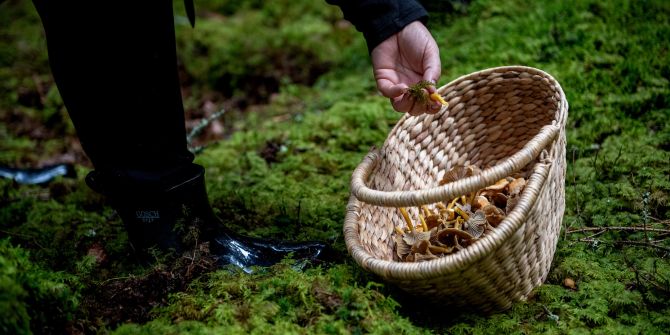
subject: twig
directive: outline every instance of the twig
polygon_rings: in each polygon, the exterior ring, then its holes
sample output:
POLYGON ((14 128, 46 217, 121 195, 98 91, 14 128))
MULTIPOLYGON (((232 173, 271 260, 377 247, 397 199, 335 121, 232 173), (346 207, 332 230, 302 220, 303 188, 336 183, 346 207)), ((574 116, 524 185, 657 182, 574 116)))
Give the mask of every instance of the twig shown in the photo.
POLYGON ((600 231, 599 231, 586 237, 586 238, 590 238, 591 239, 602 234, 606 232, 608 230, 602 230, 600 231))
POLYGON ((649 242, 655 244, 661 243, 668 240, 668 238, 665 238, 661 239, 656 239, 649 242))
POLYGON ((643 204, 642 216, 643 218, 645 237, 648 242, 649 240, 648 231, 647 226, 649 222, 650 215, 649 208, 650 192, 648 191, 643 194, 642 200, 643 204))
POLYGON ((33 243, 43 250, 47 249, 44 247, 38 242, 36 237, 32 235, 11 232, 4 230, 0 230, 0 233, 3 233, 12 236, 14 236, 26 239, 30 239, 32 243, 33 243))
POLYGON ((668 252, 670 252, 670 248, 653 244, 652 243, 636 241, 627 240, 617 241, 606 241, 595 239, 587 238, 583 238, 576 241, 581 242, 585 242, 590 243, 597 242, 595 243, 616 244, 624 244, 641 246, 654 248, 668 252))
POLYGON ((201 133, 210 123, 219 118, 225 113, 225 109, 222 109, 217 112, 213 114, 206 118, 203 118, 191 131, 187 136, 187 143, 191 143, 193 139, 201 133))
POLYGON ((642 231, 653 232, 666 233, 670 233, 670 229, 647 228, 645 227, 587 227, 585 228, 574 229, 570 229, 566 232, 569 234, 574 233, 580 233, 596 231, 642 231))
POLYGON ((26 234, 17 233, 11 232, 4 230, 0 230, 0 233, 2 233, 14 236, 26 238, 33 238, 34 240, 34 236, 26 234))
POLYGON ((666 252, 670 252, 670 248, 653 244, 646 242, 645 242, 625 240, 623 241, 615 241, 612 243, 619 244, 625 244, 643 246, 655 248, 666 251, 666 252))
POLYGON ((666 287, 661 286, 661 284, 657 281, 652 278, 649 277, 649 275, 641 274, 642 279, 646 280, 649 284, 658 290, 659 290, 667 294, 669 294, 670 292, 670 288, 666 286, 666 287))
POLYGON ((547 316, 547 318, 553 321, 558 325, 560 320, 559 316, 553 313, 544 305, 542 305, 543 308, 547 316))
MULTIPOLYGON (((574 194, 576 207, 577 217, 581 217, 580 203, 579 199, 579 195, 577 191, 576 184, 576 171, 575 154, 577 150, 574 148, 570 151, 572 151, 572 189, 574 194)), ((565 226, 564 232, 563 239, 564 241, 567 237, 567 232, 569 228, 567 225, 567 220, 565 220, 565 226)))
POLYGON ((186 138, 188 147, 190 151, 194 153, 198 153, 204 149, 204 146, 191 147, 191 144, 194 138, 197 136, 208 126, 215 120, 221 117, 225 113, 225 109, 222 109, 217 112, 213 114, 208 117, 202 119, 189 133, 186 138))
POLYGON ((99 283, 99 285, 104 285, 108 283, 108 282, 120 280, 133 279, 137 277, 138 276, 130 275, 128 276, 116 277, 107 279, 99 283))
MULTIPOLYGON (((195 245, 193 249, 193 254, 191 258, 190 259, 191 262, 187 268, 187 271, 186 276, 190 278, 191 272, 194 266, 194 263, 197 255, 196 254, 198 246, 198 240, 196 236, 195 245)), ((188 260, 188 257, 184 257, 187 258, 188 260)))

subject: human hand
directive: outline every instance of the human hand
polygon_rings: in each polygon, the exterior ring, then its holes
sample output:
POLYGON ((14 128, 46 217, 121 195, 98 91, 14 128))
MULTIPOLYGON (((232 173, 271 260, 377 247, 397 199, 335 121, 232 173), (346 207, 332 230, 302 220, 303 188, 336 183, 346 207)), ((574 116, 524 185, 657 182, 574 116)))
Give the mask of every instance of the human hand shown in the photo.
MULTIPOLYGON (((379 91, 386 97, 390 98, 394 109, 400 112, 418 115, 425 113, 433 114, 438 112, 442 106, 439 102, 428 99, 428 103, 421 103, 407 93, 409 86, 417 83, 422 80, 437 83, 441 72, 441 64, 439 56, 439 50, 435 41, 425 26, 419 21, 415 21, 406 26, 399 32, 385 40, 373 49, 371 56, 374 73, 379 91)), ((435 86, 429 86, 426 90, 428 95, 436 92, 435 86)))

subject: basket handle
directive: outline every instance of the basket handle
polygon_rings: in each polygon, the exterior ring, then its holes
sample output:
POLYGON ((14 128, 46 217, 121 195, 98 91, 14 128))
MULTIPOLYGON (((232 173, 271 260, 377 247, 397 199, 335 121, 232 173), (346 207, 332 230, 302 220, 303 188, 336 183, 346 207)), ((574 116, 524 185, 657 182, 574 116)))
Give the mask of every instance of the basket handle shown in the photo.
POLYGON ((368 153, 352 174, 351 187, 352 194, 360 201, 374 205, 388 207, 407 207, 431 204, 475 191, 493 184, 499 180, 510 175, 524 167, 537 158, 540 154, 556 137, 560 130, 559 126, 553 124, 546 126, 519 151, 502 162, 483 170, 480 174, 455 181, 444 185, 422 190, 412 191, 380 191, 369 188, 365 182, 371 174, 372 170, 381 156, 379 149, 374 149, 368 153))

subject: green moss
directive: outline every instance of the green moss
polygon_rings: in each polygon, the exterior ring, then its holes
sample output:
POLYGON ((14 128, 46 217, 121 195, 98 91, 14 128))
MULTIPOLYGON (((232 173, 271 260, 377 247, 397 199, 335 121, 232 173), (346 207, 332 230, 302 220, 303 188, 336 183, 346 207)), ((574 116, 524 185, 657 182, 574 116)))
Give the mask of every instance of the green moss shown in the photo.
POLYGON ((426 89, 431 86, 434 86, 434 83, 427 81, 422 80, 417 83, 408 87, 407 93, 417 101, 421 103, 425 103, 428 102, 428 95, 426 89))
MULTIPOLYGON (((78 301, 82 293, 106 286, 99 283, 140 271, 130 262, 122 225, 102 199, 86 188, 81 177, 75 181, 61 179, 48 186, 24 186, 0 179, 0 230, 13 240, 0 243, 2 309, 0 324, 3 330, 63 333, 68 319, 90 326, 87 331, 112 331, 118 334, 314 333, 341 334, 359 333, 548 334, 663 334, 670 328, 670 266, 667 255, 668 240, 654 243, 661 248, 620 243, 664 238, 658 233, 610 231, 580 241, 592 233, 567 233, 574 229, 605 226, 620 227, 640 226, 667 229, 669 214, 670 176, 670 61, 668 51, 670 6, 665 1, 620 1, 538 2, 481 0, 459 8, 455 14, 434 13, 431 28, 440 48, 444 81, 492 66, 523 64, 546 70, 560 81, 570 103, 566 184, 566 211, 557 251, 547 282, 528 299, 505 312, 489 316, 453 313, 417 301, 384 284, 347 259, 341 229, 347 201, 350 174, 371 146, 380 146, 400 115, 391 110, 387 99, 377 96, 363 40, 353 28, 342 23, 337 8, 318 2, 209 1, 198 5, 198 25, 195 31, 183 24, 178 27, 179 48, 188 86, 186 101, 192 109, 216 93, 249 101, 267 101, 223 121, 232 134, 198 155, 197 162, 206 166, 210 199, 227 226, 249 235, 301 240, 327 240, 345 259, 327 267, 298 270, 297 264, 289 262, 248 275, 225 268, 200 278, 153 310, 153 319, 145 324, 99 324, 78 301), (108 263, 98 264, 87 254, 95 244, 108 254, 108 263), (562 285, 566 277, 577 282, 574 290, 562 285), (67 313, 47 317, 54 307, 67 313)), ((0 163, 36 162, 59 150, 57 137, 39 141, 16 132, 11 115, 61 128, 58 133, 71 134, 49 76, 37 18, 25 2, 6 2, 0 14, 11 24, 0 40, 1 111, 2 115, 0 163), (34 73, 48 87, 43 105, 30 103, 35 92, 34 73)))
POLYGON ((378 285, 359 286, 352 283, 352 267, 341 265, 327 269, 315 268, 304 271, 296 270, 296 263, 286 262, 265 271, 250 275, 242 274, 235 271, 223 270, 210 274, 207 278, 192 284, 188 291, 172 295, 170 306, 154 310, 157 319, 143 326, 131 325, 121 327, 113 333, 119 334, 134 333, 151 333, 159 329, 168 333, 209 333, 224 329, 230 334, 303 333, 347 334, 358 333, 389 334, 398 333, 416 334, 425 332, 412 326, 407 319, 397 316, 394 311, 397 306, 396 302, 375 289, 378 285), (168 320, 172 320, 173 324, 169 325, 168 320))
MULTIPOLYGON (((351 29, 344 29, 335 24, 342 16, 336 7, 317 2, 281 0, 261 5, 247 4, 234 8, 230 8, 231 16, 221 16, 215 13, 208 19, 199 20, 197 30, 182 26, 178 31, 178 40, 180 56, 187 64, 186 69, 191 76, 200 80, 206 80, 210 87, 222 92, 228 97, 234 96, 254 100, 265 100, 284 83, 293 83, 312 84, 318 76, 326 72, 330 67, 341 65, 343 54, 338 51, 355 38, 351 29)), ((222 7, 213 3, 213 9, 222 7)), ((232 7, 224 4, 223 7, 232 7)))
POLYGON ((78 289, 79 285, 77 276, 68 273, 51 271, 36 265, 30 260, 28 252, 21 248, 13 246, 8 239, 1 239, 0 244, 0 315, 0 332, 7 334, 17 334, 48 333, 61 331, 72 318, 79 301, 78 289))
POLYGON ((84 256, 90 247, 96 243, 105 245, 106 251, 116 255, 126 251, 126 236, 120 221, 109 222, 106 218, 111 212, 109 208, 105 208, 101 197, 87 188, 81 180, 59 178, 47 186, 28 185, 20 186, 8 180, 0 180, 0 187, 5 196, 0 214, 0 228, 3 233, 13 237, 14 241, 25 247, 31 248, 35 259, 56 269, 73 271, 79 258, 84 256))

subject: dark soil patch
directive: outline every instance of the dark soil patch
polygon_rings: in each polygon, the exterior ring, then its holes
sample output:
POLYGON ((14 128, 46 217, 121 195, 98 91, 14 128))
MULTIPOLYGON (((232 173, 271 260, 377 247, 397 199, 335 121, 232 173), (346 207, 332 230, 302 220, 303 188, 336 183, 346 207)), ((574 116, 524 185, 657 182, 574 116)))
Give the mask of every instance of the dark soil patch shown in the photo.
POLYGON ((210 254, 208 244, 203 244, 196 250, 173 261, 169 265, 157 266, 144 275, 113 278, 91 286, 82 301, 82 308, 84 315, 72 327, 72 333, 96 333, 102 327, 112 329, 123 323, 146 323, 152 319, 152 308, 167 305, 170 294, 186 290, 189 283, 200 276, 216 269, 216 257, 210 254))

